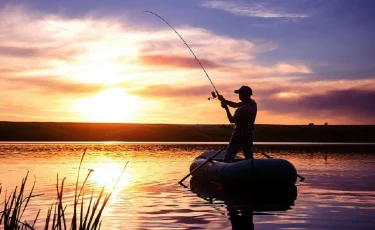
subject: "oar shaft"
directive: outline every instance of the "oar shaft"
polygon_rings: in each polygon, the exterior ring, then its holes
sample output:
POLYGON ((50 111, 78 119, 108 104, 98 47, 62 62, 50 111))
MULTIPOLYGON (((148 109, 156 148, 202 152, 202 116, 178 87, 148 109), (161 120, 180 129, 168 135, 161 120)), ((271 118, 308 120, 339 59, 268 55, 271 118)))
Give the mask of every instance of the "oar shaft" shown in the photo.
POLYGON ((271 159, 272 157, 263 152, 262 151, 262 155, 263 155, 268 158, 271 159))
MULTIPOLYGON (((298 174, 297 173, 297 177, 299 177, 301 182, 305 180, 305 178, 301 176, 298 174)), ((262 151, 262 155, 263 155, 268 158, 271 159, 272 159, 272 157, 263 152, 262 151)))
POLYGON ((213 155, 210 157, 204 162, 200 165, 194 169, 187 175, 179 181, 179 185, 180 184, 195 172, 205 165, 205 164, 211 160, 223 151, 226 147, 227 146, 225 146, 213 155))

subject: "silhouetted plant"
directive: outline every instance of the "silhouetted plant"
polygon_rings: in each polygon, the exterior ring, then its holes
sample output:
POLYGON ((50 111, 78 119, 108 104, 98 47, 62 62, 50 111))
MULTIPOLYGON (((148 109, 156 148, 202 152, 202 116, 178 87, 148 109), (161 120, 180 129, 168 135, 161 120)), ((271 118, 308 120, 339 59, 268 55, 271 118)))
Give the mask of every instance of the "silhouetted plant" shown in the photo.
MULTIPOLYGON (((123 169, 116 182, 108 193, 104 193, 105 189, 105 186, 102 187, 96 199, 94 199, 95 195, 93 190, 90 197, 86 211, 84 208, 84 188, 89 176, 94 171, 90 169, 82 185, 79 190, 79 176, 82 163, 87 150, 85 149, 79 165, 77 178, 75 186, 75 190, 73 206, 73 215, 71 219, 71 224, 69 229, 74 230, 93 230, 100 229, 101 223, 101 216, 112 194, 124 172, 128 163, 125 164, 123 169), (80 198, 81 200, 80 209, 78 213, 77 212, 78 205, 80 198)), ((43 195, 41 194, 33 195, 35 184, 35 180, 29 194, 25 197, 25 187, 29 173, 28 171, 26 175, 22 180, 20 188, 16 187, 8 196, 7 191, 5 191, 5 198, 4 202, 0 204, 4 206, 0 213, 0 229, 4 228, 4 230, 22 230, 33 229, 38 219, 41 210, 39 210, 32 223, 22 219, 24 213, 29 204, 31 198, 43 195)), ((61 184, 59 187, 59 177, 57 173, 56 193, 57 191, 57 200, 53 202, 50 208, 48 208, 44 226, 45 230, 51 229, 66 230, 67 228, 67 220, 65 214, 67 205, 63 206, 63 193, 65 178, 61 180, 61 184)), ((2 185, 0 182, 0 196, 2 192, 2 185)))

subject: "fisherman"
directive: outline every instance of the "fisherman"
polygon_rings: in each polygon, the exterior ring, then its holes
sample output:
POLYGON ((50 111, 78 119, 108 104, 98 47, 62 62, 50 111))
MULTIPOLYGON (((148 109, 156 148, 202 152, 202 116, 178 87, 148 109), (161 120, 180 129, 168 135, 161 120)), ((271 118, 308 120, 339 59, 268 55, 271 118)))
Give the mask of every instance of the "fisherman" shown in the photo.
POLYGON ((239 89, 234 91, 234 93, 238 94, 241 102, 233 102, 225 99, 222 95, 218 95, 218 99, 221 101, 221 105, 226 111, 228 119, 230 123, 234 123, 235 125, 230 142, 228 146, 226 154, 223 162, 231 162, 241 148, 246 159, 253 159, 253 149, 254 127, 257 111, 257 104, 251 97, 253 94, 251 88, 247 86, 243 86, 239 89), (233 116, 232 115, 228 107, 237 108, 233 116))

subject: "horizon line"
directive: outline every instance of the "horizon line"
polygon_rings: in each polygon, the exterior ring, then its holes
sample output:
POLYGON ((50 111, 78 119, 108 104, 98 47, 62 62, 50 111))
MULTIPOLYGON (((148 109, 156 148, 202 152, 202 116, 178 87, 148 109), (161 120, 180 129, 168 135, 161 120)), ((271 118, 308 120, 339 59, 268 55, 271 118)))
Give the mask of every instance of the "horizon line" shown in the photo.
MULTIPOLYGON (((194 123, 139 123, 133 122, 135 123, 123 122, 101 122, 79 121, 4 121, 0 120, 0 123, 60 123, 60 124, 64 123, 69 124, 69 123, 73 124, 113 124, 134 125, 205 125, 210 126, 208 125, 217 126, 221 126, 225 125, 229 126, 233 126, 235 124, 227 124, 229 123, 223 124, 218 123, 216 124, 194 123)), ((286 126, 310 126, 309 124, 284 124, 262 123, 254 124, 257 125, 265 125, 286 126)), ((328 126, 375 126, 375 124, 328 124, 328 126)), ((316 123, 310 122, 314 124, 312 126, 325 126, 325 124, 316 123)))

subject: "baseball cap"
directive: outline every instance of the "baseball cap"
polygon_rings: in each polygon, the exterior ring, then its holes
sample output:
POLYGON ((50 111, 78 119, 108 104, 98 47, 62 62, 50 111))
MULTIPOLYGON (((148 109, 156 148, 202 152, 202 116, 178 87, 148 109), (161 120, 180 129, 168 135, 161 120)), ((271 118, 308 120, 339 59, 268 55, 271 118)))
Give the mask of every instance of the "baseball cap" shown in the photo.
POLYGON ((234 93, 238 94, 241 93, 246 93, 250 95, 253 95, 252 90, 249 86, 241 86, 239 89, 234 91, 234 93))

